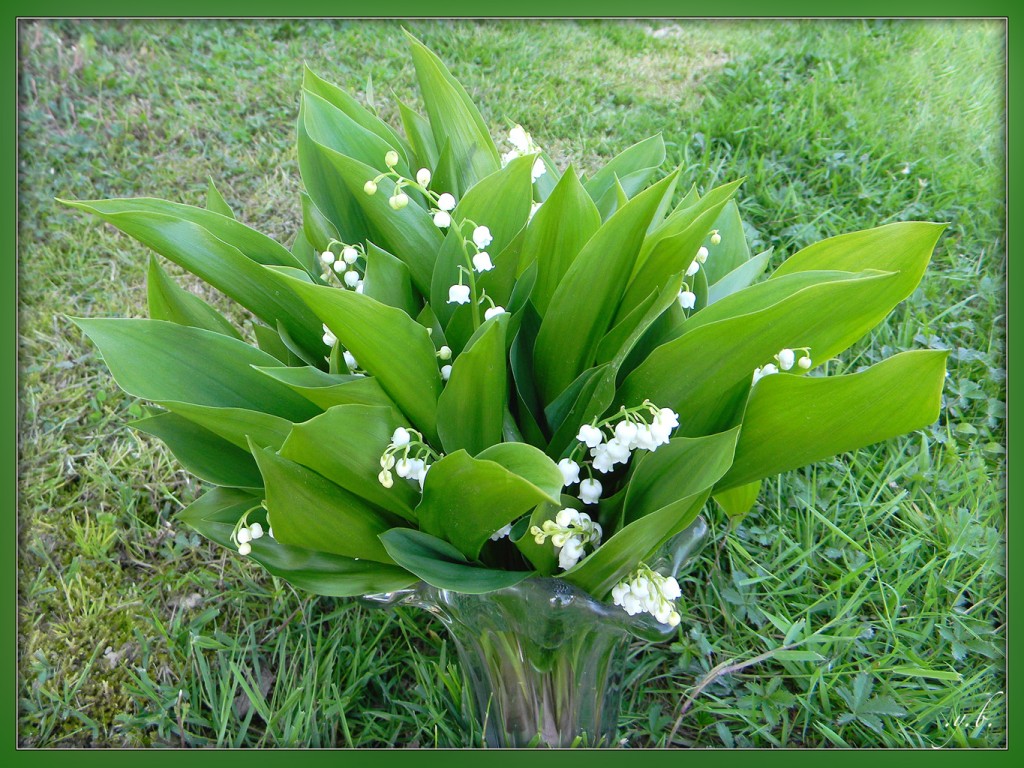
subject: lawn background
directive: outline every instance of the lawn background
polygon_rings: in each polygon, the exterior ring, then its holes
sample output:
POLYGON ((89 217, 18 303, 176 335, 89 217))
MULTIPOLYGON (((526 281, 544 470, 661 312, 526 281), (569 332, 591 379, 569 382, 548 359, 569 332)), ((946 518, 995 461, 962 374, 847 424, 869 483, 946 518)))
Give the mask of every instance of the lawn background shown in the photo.
MULTIPOLYGON (((1004 28, 1000 22, 410 22, 406 24, 445 60, 477 101, 497 138, 507 116, 523 123, 556 160, 592 170, 634 141, 661 130, 685 178, 704 188, 742 174, 741 203, 753 245, 774 245, 779 258, 824 236, 910 217, 951 222, 925 283, 880 332, 835 363, 832 371, 855 370, 900 348, 938 346, 953 350, 942 421, 921 434, 785 476, 769 488, 759 511, 705 552, 686 583, 689 600, 677 643, 636 647, 622 730, 630 746, 1000 745, 1005 737, 1003 684, 1004 232, 1002 135, 1004 28), (669 743, 679 705, 700 675, 717 663, 770 652, 802 619, 808 661, 777 658, 720 681, 697 700, 669 743)), ((62 315, 144 314, 144 248, 53 205, 52 198, 151 195, 200 204, 209 174, 246 222, 287 243, 298 225, 298 176, 291 140, 301 62, 355 92, 371 74, 382 115, 394 105, 389 91, 413 100, 413 77, 396 24, 360 22, 45 22, 23 26, 20 128, 20 634, 19 739, 23 745, 462 745, 467 727, 457 716, 461 682, 437 626, 414 614, 382 615, 343 601, 306 597, 174 527, 171 517, 197 490, 160 448, 123 428, 136 405, 118 392, 92 350, 62 315)))

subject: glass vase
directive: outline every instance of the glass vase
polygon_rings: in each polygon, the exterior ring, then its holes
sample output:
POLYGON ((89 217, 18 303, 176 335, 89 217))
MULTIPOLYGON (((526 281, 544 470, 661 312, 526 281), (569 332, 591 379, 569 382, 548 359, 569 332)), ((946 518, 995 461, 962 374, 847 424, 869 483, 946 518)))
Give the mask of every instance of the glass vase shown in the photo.
MULTIPOLYGON (((453 642, 467 683, 474 712, 488 747, 602 747, 615 745, 628 645, 633 637, 654 641, 664 640, 676 632, 647 614, 630 617, 618 606, 600 602, 559 578, 529 578, 512 587, 483 594, 466 594, 422 584, 415 588, 366 598, 376 604, 411 605, 427 610, 444 624, 453 642)), ((700 518, 666 544, 648 565, 666 575, 676 575, 702 544, 708 532, 704 519, 700 518)))

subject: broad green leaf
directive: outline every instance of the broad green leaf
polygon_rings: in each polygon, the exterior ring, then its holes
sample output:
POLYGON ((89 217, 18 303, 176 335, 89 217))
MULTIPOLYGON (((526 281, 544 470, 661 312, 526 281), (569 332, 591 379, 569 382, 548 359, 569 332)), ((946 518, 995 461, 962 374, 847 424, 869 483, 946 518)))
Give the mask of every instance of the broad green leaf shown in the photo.
POLYGON ((254 322, 252 329, 258 348, 285 365, 300 365, 302 361, 286 345, 277 331, 261 323, 254 322))
POLYGON ((656 349, 625 380, 619 393, 627 407, 649 398, 662 407, 670 407, 680 412, 679 434, 697 435, 723 428, 734 400, 735 388, 751 378, 754 368, 767 364, 782 347, 810 347, 812 359, 825 360, 841 352, 883 319, 892 308, 887 298, 887 285, 900 278, 896 273, 870 275, 812 285, 765 309, 702 326, 656 349))
POLYGON ((545 202, 537 211, 527 229, 520 259, 520 271, 535 261, 537 265, 537 279, 530 299, 541 316, 545 314, 551 299, 565 274, 585 244, 601 226, 601 215, 570 166, 545 202))
POLYGON ((665 148, 662 136, 658 134, 631 146, 615 157, 584 184, 585 190, 597 206, 603 219, 607 219, 615 208, 617 199, 615 187, 617 182, 621 185, 628 196, 634 196, 641 191, 665 159, 665 148))
POLYGON ((739 486, 846 451, 852 450, 921 428, 934 422, 939 415, 947 352, 924 350, 898 354, 859 373, 828 377, 805 377, 781 374, 765 377, 751 390, 733 465, 717 486, 715 492, 739 486))
POLYGON ((705 272, 709 284, 714 284, 731 272, 749 261, 751 255, 736 201, 730 198, 725 204, 718 216, 711 226, 711 230, 717 230, 722 240, 716 246, 710 242, 710 233, 701 244, 708 249, 708 257, 702 268, 705 272))
POLYGON ((508 389, 506 376, 505 335, 508 323, 508 315, 500 315, 485 322, 463 352, 453 359, 450 377, 437 401, 437 430, 444 450, 450 453, 463 448, 473 455, 502 440, 502 425, 508 389))
POLYGON ((657 449, 639 458, 629 483, 624 505, 625 521, 631 522, 670 505, 681 499, 708 489, 728 471, 733 461, 739 427, 725 432, 698 438, 677 437, 657 449))
POLYGON ((435 349, 425 328, 402 311, 355 292, 310 284, 288 278, 281 278, 324 321, 342 345, 352 353, 361 367, 373 375, 385 391, 431 442, 436 438, 436 403, 441 391, 441 382, 435 349))
POLYGON ((442 329, 447 327, 458 307, 448 302, 450 286, 457 284, 469 285, 469 281, 459 269, 472 269, 469 252, 463 238, 455 228, 450 228, 439 250, 433 269, 429 294, 431 309, 442 329))
POLYGON ((147 278, 147 288, 148 308, 151 319, 168 321, 183 325, 201 328, 236 338, 241 339, 239 332, 216 310, 200 298, 177 285, 161 267, 156 256, 151 256, 147 278))
POLYGON ((633 311, 603 337, 597 351, 596 359, 598 363, 610 362, 618 370, 639 340, 662 314, 677 301, 682 282, 682 275, 675 275, 659 293, 653 293, 633 311))
POLYGON ((74 201, 59 200, 67 205, 95 214, 175 262, 206 279, 202 274, 170 253, 164 253, 162 247, 175 252, 196 247, 186 236, 181 243, 175 243, 173 237, 160 237, 159 223, 165 219, 190 224, 207 232, 258 264, 288 266, 301 269, 302 265, 285 247, 272 239, 232 218, 208 209, 152 198, 122 198, 117 199, 74 201))
POLYGON ((405 143, 397 132, 371 112, 358 103, 356 99, 339 87, 319 77, 308 66, 304 66, 302 88, 307 91, 323 99, 342 112, 360 127, 377 135, 389 146, 398 152, 404 167, 411 168, 405 143))
POLYGON ((707 237, 713 223, 729 199, 716 189, 707 195, 695 206, 682 214, 672 214, 680 221, 667 220, 665 224, 647 238, 616 315, 616 323, 629 313, 653 291, 661 289, 674 275, 685 272, 694 260, 703 240, 707 237), (662 230, 672 233, 664 236, 662 230))
POLYGON ((343 374, 332 374, 310 367, 256 367, 257 370, 283 383, 323 410, 339 405, 354 404, 390 407, 399 421, 407 421, 396 404, 387 395, 374 377, 343 374))
POLYGON ((709 287, 707 303, 711 304, 717 302, 750 286, 764 271, 773 253, 772 249, 768 249, 752 257, 709 287))
POLYGON ((214 213, 234 219, 237 218, 230 206, 218 190, 212 178, 208 178, 208 184, 206 202, 206 209, 214 213))
POLYGON ((667 188, 672 182, 674 175, 664 179, 638 195, 606 222, 588 242, 569 268, 552 297, 551 304, 541 324, 534 353, 534 367, 538 375, 538 387, 544 401, 549 404, 583 371, 590 367, 598 346, 621 299, 625 285, 645 236, 647 227, 667 188))
POLYGON ((164 412, 132 422, 128 425, 156 437, 165 443, 179 462, 187 471, 205 481, 221 486, 260 488, 263 482, 254 459, 250 453, 235 446, 210 431, 179 415, 169 412, 164 412))
POLYGON ((275 359, 241 341, 208 331, 161 321, 138 319, 80 319, 73 320, 96 344, 119 386, 133 396, 152 401, 177 401, 217 407, 239 408, 260 411, 294 421, 302 421, 316 415, 319 409, 287 387, 254 370, 252 366, 276 366, 275 359))
POLYGON ((548 449, 548 455, 554 458, 563 456, 573 444, 580 426, 603 414, 612 403, 615 394, 616 368, 611 364, 605 364, 595 369, 594 374, 580 391, 570 410, 552 436, 548 449))
POLYGON ((417 298, 408 268, 404 262, 370 242, 366 252, 366 265, 364 281, 364 294, 381 302, 400 309, 411 317, 416 317, 420 308, 420 302, 417 298))
POLYGON ((635 521, 621 529, 592 554, 585 558, 561 577, 599 599, 603 599, 614 586, 635 570, 638 564, 654 553, 673 536, 683 531, 697 517, 710 493, 706 490, 680 500, 635 521))
MULTIPOLYGON (((359 560, 281 544, 269 536, 265 536, 251 543, 252 551, 249 557, 264 567, 272 574, 286 580, 297 588, 321 595, 345 597, 399 590, 410 586, 417 581, 416 577, 398 566, 379 563, 364 559, 359 560)), ((246 511, 259 506, 260 498, 237 490, 217 488, 208 492, 178 515, 178 519, 208 538, 225 547, 235 549, 230 539, 234 524, 246 511)))
POLYGON ((312 353, 298 345, 289 333, 286 327, 279 321, 277 329, 277 334, 281 342, 291 355, 287 364, 295 366, 307 366, 319 368, 325 368, 325 356, 321 354, 312 353))
POLYGON ((379 483, 380 459, 395 429, 403 424, 389 408, 353 404, 337 406, 306 422, 294 426, 280 450, 281 457, 301 464, 375 505, 409 520, 415 519, 413 509, 420 499, 419 486, 397 476, 393 488, 385 488, 379 483))
POLYGON ((267 413, 241 408, 217 407, 198 405, 187 402, 160 400, 157 404, 199 425, 241 449, 248 451, 250 443, 262 448, 269 447, 275 450, 279 449, 293 426, 290 421, 267 413))
POLYGON ((436 168, 438 161, 439 153, 432 134, 430 124, 427 120, 401 101, 398 102, 402 123, 416 157, 418 165, 432 170, 436 168))
POLYGON ((421 93, 436 145, 440 147, 448 145, 455 166, 459 197, 476 183, 500 168, 499 156, 491 138, 486 124, 465 90, 451 74, 440 59, 414 37, 407 33, 412 49, 412 56, 421 93))
POLYGON ((395 562, 413 573, 425 582, 439 589, 446 589, 468 594, 481 594, 512 586, 532 575, 528 570, 520 572, 488 569, 471 564, 459 550, 442 540, 423 532, 410 529, 394 528, 381 536, 382 542, 395 562))
POLYGON ((563 487, 563 476, 557 465, 541 451, 532 446, 521 443, 498 443, 479 453, 475 458, 481 461, 492 461, 504 467, 511 472, 528 481, 552 498, 559 498, 563 487))
POLYGON ((775 279, 798 272, 813 270, 829 270, 860 271, 870 269, 901 272, 900 288, 905 292, 901 299, 893 301, 894 305, 911 293, 922 277, 938 238, 947 225, 927 222, 898 222, 876 228, 832 237, 814 244, 789 257, 768 279, 775 279))
POLYGON ((407 179, 411 175, 403 147, 362 126, 347 114, 316 93, 303 89, 302 94, 302 104, 303 128, 313 141, 333 151, 354 159, 376 169, 378 173, 386 171, 385 157, 392 149, 399 154, 399 162, 394 168, 407 179))
POLYGON ((544 434, 544 410, 536 390, 536 384, 532 366, 532 351, 540 323, 540 319, 531 304, 527 304, 522 314, 522 320, 509 351, 509 361, 515 386, 517 415, 519 425, 532 444, 539 447, 546 447, 547 440, 544 434))
MULTIPOLYGON (((279 319, 285 323, 294 338, 305 347, 313 349, 322 334, 318 320, 299 299, 266 277, 267 271, 259 263, 301 266, 288 251, 278 258, 268 252, 260 263, 255 252, 244 253, 232 243, 240 241, 229 233, 207 228, 205 223, 195 223, 176 214, 156 212, 136 207, 149 202, 156 204, 165 201, 146 201, 137 199, 68 203, 74 206, 97 214, 103 219, 162 255, 196 275, 237 302, 274 327, 279 319)), ((247 229, 237 222, 201 209, 192 209, 222 221, 247 229)))
POLYGON ((311 248, 320 253, 326 251, 331 241, 340 241, 340 235, 334 225, 315 204, 309 194, 302 192, 301 197, 303 220, 303 233, 311 248))
POLYGON ((361 498, 331 482, 308 468, 279 456, 270 449, 253 448, 264 481, 267 508, 275 538, 279 543, 333 554, 385 563, 393 562, 378 539, 379 535, 393 527, 392 521, 361 498))
POLYGON ((427 211, 413 201, 400 211, 393 210, 388 201, 394 192, 395 184, 390 178, 380 179, 376 193, 371 196, 364 192, 364 184, 379 174, 377 168, 340 153, 318 141, 304 129, 305 114, 300 111, 299 160, 303 182, 316 205, 332 222, 348 243, 369 239, 405 262, 420 293, 428 294, 434 261, 443 239, 427 211))
POLYGON ((713 497, 716 502, 730 519, 741 520, 748 514, 755 504, 760 493, 762 485, 761 479, 753 482, 727 489, 715 491, 713 497))
POLYGON ((446 539, 468 558, 475 559, 484 544, 493 533, 544 501, 558 502, 558 496, 552 496, 526 479, 494 461, 474 459, 463 450, 449 454, 433 463, 426 477, 422 501, 416 510, 421 531, 446 539))
MULTIPOLYGON (((501 253, 527 222, 532 202, 531 170, 534 156, 516 158, 505 167, 492 173, 475 184, 471 189, 467 190, 452 212, 453 221, 469 220, 478 225, 487 226, 492 236, 492 242, 485 250, 493 254, 501 253)), ((463 237, 470 238, 474 229, 466 225, 463 232, 463 237)))

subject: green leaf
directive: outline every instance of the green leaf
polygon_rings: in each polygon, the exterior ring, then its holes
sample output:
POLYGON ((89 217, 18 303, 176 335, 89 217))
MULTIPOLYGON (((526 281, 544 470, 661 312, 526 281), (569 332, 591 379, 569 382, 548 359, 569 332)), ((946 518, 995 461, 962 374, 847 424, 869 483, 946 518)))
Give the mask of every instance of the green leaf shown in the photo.
POLYGON ((681 212, 675 212, 647 238, 641 251, 616 315, 616 323, 653 291, 661 289, 674 275, 685 272, 696 256, 699 248, 738 183, 738 181, 711 191, 694 206, 681 212))
POLYGON ((508 389, 506 374, 505 349, 505 334, 508 323, 508 315, 500 315, 484 322, 464 351, 453 360, 450 378, 437 400, 437 428, 442 447, 450 453, 462 448, 474 455, 502 440, 502 425, 508 389))
POLYGON ((633 311, 603 337, 597 351, 596 358, 598 363, 610 362, 617 372, 638 342, 658 318, 677 301, 682 283, 682 275, 675 275, 659 293, 653 293, 633 311))
POLYGON ((598 599, 603 599, 615 585, 636 569, 637 565, 659 549, 664 543, 683 530, 696 518, 710 493, 706 490, 692 496, 682 499, 627 525, 614 535, 593 553, 560 577, 579 587, 598 599))
POLYGON ((714 499, 730 519, 741 520, 748 514, 756 503, 763 483, 759 480, 729 489, 714 492, 714 499))
POLYGON ((583 247, 601 226, 601 215, 570 166, 543 205, 538 209, 527 230, 521 254, 520 271, 535 261, 538 268, 537 278, 531 298, 539 314, 543 317, 560 282, 583 247))
POLYGON ((900 276, 891 273, 859 276, 812 285, 765 309, 704 325, 656 349, 624 381, 619 393, 628 407, 649 398, 662 407, 669 407, 681 412, 679 434, 698 435, 721 428, 730 416, 738 389, 744 381, 749 382, 754 368, 766 364, 782 348, 811 347, 813 360, 826 360, 846 348, 884 318, 893 307, 886 298, 892 294, 885 287, 900 276), (729 350, 720 354, 714 350, 729 350))
POLYGON ((388 152, 394 150, 400 157, 394 169, 408 179, 410 172, 404 149, 395 141, 395 137, 386 138, 362 126, 358 122, 315 92, 303 89, 301 111, 304 130, 313 141, 322 146, 374 168, 378 173, 386 171, 385 158, 388 152))
POLYGON ((717 246, 710 242, 710 235, 706 236, 701 244, 708 249, 708 256, 702 268, 706 275, 709 284, 715 284, 731 272, 749 261, 751 256, 739 210, 735 200, 729 199, 711 226, 711 230, 718 230, 721 240, 717 246))
POLYGON ((216 407, 240 408, 264 412, 292 421, 303 421, 317 414, 319 409, 283 385, 253 370, 252 366, 275 366, 275 359, 241 341, 209 331, 162 321, 138 319, 72 319, 96 344, 119 386, 133 396, 152 401, 176 401, 216 407))
POLYGON ((739 486, 846 451, 852 450, 921 428, 934 422, 939 415, 947 352, 924 350, 898 354, 859 373, 832 377, 808 377, 780 374, 764 377, 752 390, 747 404, 733 466, 718 484, 715 492, 739 486))
POLYGON ((392 488, 385 488, 379 483, 380 459, 395 429, 403 424, 389 408, 353 404, 337 406, 306 422, 294 426, 280 450, 281 456, 311 469, 340 486, 377 506, 409 520, 415 520, 413 509, 420 499, 419 487, 399 477, 392 488))
POLYGON ((475 559, 483 545, 493 533, 544 501, 558 502, 558 496, 552 496, 528 480, 494 461, 475 459, 461 450, 445 456, 432 464, 425 481, 422 501, 416 510, 421 530, 444 539, 452 544, 468 558, 475 559))
POLYGON ((491 138, 486 124, 465 90, 451 74, 438 57, 407 32, 411 44, 413 61, 423 100, 430 123, 436 147, 448 145, 455 168, 458 190, 454 193, 458 198, 480 180, 500 168, 499 156, 491 138))
POLYGON ((302 207, 303 223, 303 233, 308 243, 318 254, 327 250, 331 241, 340 241, 340 235, 334 225, 315 204, 309 194, 302 192, 300 194, 302 207))
MULTIPOLYGON (((135 199, 68 203, 96 214, 106 221, 199 277, 237 302, 275 328, 278 320, 285 323, 293 337, 306 348, 315 349, 322 334, 317 318, 294 296, 266 277, 268 273, 260 264, 277 264, 299 267, 299 263, 285 250, 283 255, 252 250, 259 242, 249 243, 249 250, 243 252, 234 243, 242 245, 245 238, 237 237, 225 227, 207 229, 208 222, 196 223, 187 219, 180 213, 155 212, 139 206, 163 204, 170 210, 190 208, 160 201, 135 199)), ((244 226, 230 219, 197 208, 193 210, 246 230, 244 226)), ((267 238, 267 242, 281 248, 267 238)))
POLYGON ((214 213, 230 218, 235 219, 236 217, 230 206, 218 190, 212 178, 208 178, 208 185, 206 203, 206 209, 214 213))
POLYGON ((142 432, 155 436, 166 444, 178 461, 187 471, 205 481, 221 486, 249 488, 261 488, 263 482, 254 459, 250 453, 235 446, 212 432, 181 416, 170 412, 163 412, 128 424, 142 432))
POLYGON ((440 589, 447 589, 466 594, 481 594, 513 586, 531 575, 528 571, 521 572, 487 569, 470 564, 459 550, 444 541, 423 532, 409 529, 395 528, 382 535, 381 540, 393 559, 425 582, 440 589))
POLYGON ((432 134, 430 124, 426 119, 402 102, 398 101, 402 123, 416 157, 418 166, 430 168, 433 172, 438 163, 439 153, 432 134))
POLYGON ((659 134, 643 140, 626 149, 614 158, 585 183, 584 188, 593 201, 597 204, 602 220, 607 219, 616 208, 617 199, 616 186, 621 185, 625 193, 630 197, 635 196, 646 185, 657 169, 665 160, 665 149, 663 137, 659 134))
POLYGON ((612 364, 605 364, 594 369, 594 374, 588 379, 573 403, 571 408, 559 425, 551 439, 547 451, 549 456, 560 457, 573 445, 580 426, 591 421, 605 412, 610 406, 615 395, 616 367, 612 364))
POLYGON ((203 406, 187 402, 160 400, 157 404, 199 425, 241 449, 248 451, 250 442, 262 448, 267 447, 277 450, 284 441, 293 425, 288 420, 262 412, 240 408, 203 406))
POLYGON ((378 539, 379 535, 393 527, 392 522, 364 500, 307 468, 279 456, 270 449, 257 449, 253 451, 265 483, 267 508, 276 540, 283 544, 334 554, 385 563, 393 562, 378 539))
POLYGON ((415 317, 419 311, 421 302, 417 298, 412 282, 409 270, 405 263, 386 251, 370 242, 366 252, 366 265, 364 281, 364 294, 378 301, 402 310, 411 317, 415 317))
POLYGON ((404 167, 411 168, 405 143, 397 132, 371 112, 358 103, 356 99, 339 87, 319 77, 308 66, 304 66, 302 89, 323 99, 342 112, 360 127, 375 134, 398 153, 404 167))
POLYGON ((281 278, 326 324, 342 345, 353 354, 361 367, 372 374, 384 390, 430 441, 436 439, 436 403, 441 391, 441 381, 434 347, 425 328, 402 311, 355 292, 310 284, 288 278, 281 278))
POLYGON ((698 438, 676 437, 653 452, 647 453, 638 460, 629 483, 624 505, 625 521, 631 522, 670 505, 681 499, 711 488, 730 468, 736 448, 739 427, 725 432, 698 438))
POLYGON ((364 192, 364 184, 378 175, 377 168, 345 155, 316 140, 305 128, 305 113, 300 110, 299 152, 300 170, 304 184, 317 207, 331 220, 348 243, 371 240, 406 263, 417 289, 428 296, 434 262, 443 238, 427 211, 414 201, 399 211, 392 210, 388 201, 394 192, 395 184, 390 178, 380 179, 376 193, 371 196, 364 192))
POLYGON ((561 495, 564 479, 559 467, 540 450, 532 446, 521 443, 512 442, 496 444, 479 453, 475 458, 481 461, 492 461, 502 466, 514 474, 530 482, 548 496, 557 499, 561 495))
POLYGON ((758 254, 728 273, 715 283, 709 287, 707 303, 712 304, 749 286, 763 273, 773 253, 771 248, 758 254))
POLYGON ((675 178, 673 174, 641 193, 615 214, 595 233, 572 263, 551 299, 551 305, 541 324, 534 353, 534 367, 538 375, 538 387, 544 401, 549 404, 583 371, 590 367, 598 346, 621 299, 624 287, 644 239, 647 227, 667 188, 675 178))
MULTIPOLYGON (((268 535, 251 542, 252 551, 249 557, 263 566, 272 574, 286 580, 297 588, 321 595, 345 597, 393 591, 408 587, 417 581, 414 576, 400 567, 366 560, 359 560, 281 544, 268 535)), ((235 523, 247 511, 259 504, 260 498, 234 489, 217 488, 208 492, 178 515, 178 519, 206 537, 223 546, 234 550, 231 535, 235 523)))
MULTIPOLYGON (((153 198, 123 198, 117 199, 72 201, 58 200, 65 204, 94 214, 189 270, 206 279, 202 274, 190 266, 184 253, 196 246, 184 235, 181 242, 174 242, 174 231, 186 232, 196 228, 203 230, 258 264, 287 266, 301 269, 302 265, 286 248, 269 237, 227 216, 210 210, 153 198), (161 232, 160 223, 166 220, 193 225, 161 232), (171 253, 179 253, 178 259, 171 253)), ((218 287, 213 281, 206 281, 218 287)))
MULTIPOLYGON (((522 535, 512 539, 516 546, 529 563, 543 576, 550 576, 555 574, 558 562, 558 550, 547 540, 542 544, 537 544, 530 531, 534 526, 541 527, 546 520, 554 520, 558 512, 563 508, 562 504, 543 503, 535 508, 523 529, 522 535)), ((513 531, 512 536, 517 532, 513 531)))
POLYGON ((404 423, 408 421, 394 402, 387 395, 374 377, 343 374, 330 374, 311 367, 292 367, 256 367, 255 369, 284 384, 325 411, 333 406, 348 404, 358 404, 387 407, 392 409, 395 418, 404 423))
POLYGON ((285 365, 300 365, 302 361, 287 346, 277 331, 261 323, 254 322, 252 328, 258 348, 285 365))
POLYGON ((147 294, 150 319, 168 321, 183 325, 201 328, 233 337, 240 340, 241 336, 231 323, 202 299, 177 285, 161 267, 156 256, 151 256, 147 280, 147 294))
MULTIPOLYGON (((534 156, 516 158, 505 167, 483 178, 465 193, 452 213, 452 218, 456 221, 469 220, 479 225, 487 226, 492 236, 492 242, 485 250, 496 254, 502 252, 527 222, 532 202, 531 170, 534 156)), ((472 235, 472 229, 468 228, 462 234, 468 238, 472 235)))

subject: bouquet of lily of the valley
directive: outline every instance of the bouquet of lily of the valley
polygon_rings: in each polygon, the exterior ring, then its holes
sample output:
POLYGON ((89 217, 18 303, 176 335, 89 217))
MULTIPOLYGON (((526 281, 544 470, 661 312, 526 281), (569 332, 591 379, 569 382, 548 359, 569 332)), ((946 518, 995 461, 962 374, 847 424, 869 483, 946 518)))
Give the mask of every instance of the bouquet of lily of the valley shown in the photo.
POLYGON ((212 486, 180 518, 203 534, 310 592, 349 596, 400 590, 421 581, 442 589, 481 594, 538 576, 557 577, 632 614, 648 612, 665 624, 677 623, 678 583, 652 566, 655 552, 691 524, 711 498, 730 517, 748 513, 765 477, 925 426, 937 418, 945 352, 907 351, 856 373, 827 377, 820 368, 880 322, 920 281, 942 225, 910 222, 834 237, 797 252, 761 281, 772 253, 750 254, 734 197, 739 181, 700 192, 675 173, 659 174, 666 153, 660 136, 631 146, 590 177, 557 168, 519 124, 498 147, 465 91, 430 50, 410 40, 426 115, 400 103, 401 132, 342 90, 306 70, 298 122, 298 156, 303 184, 302 227, 289 249, 239 222, 211 182, 205 209, 149 198, 75 202, 210 284, 251 313, 241 328, 173 281, 154 256, 148 271, 149 319, 78 319, 123 390, 154 405, 134 427, 164 441, 184 467, 212 486))

